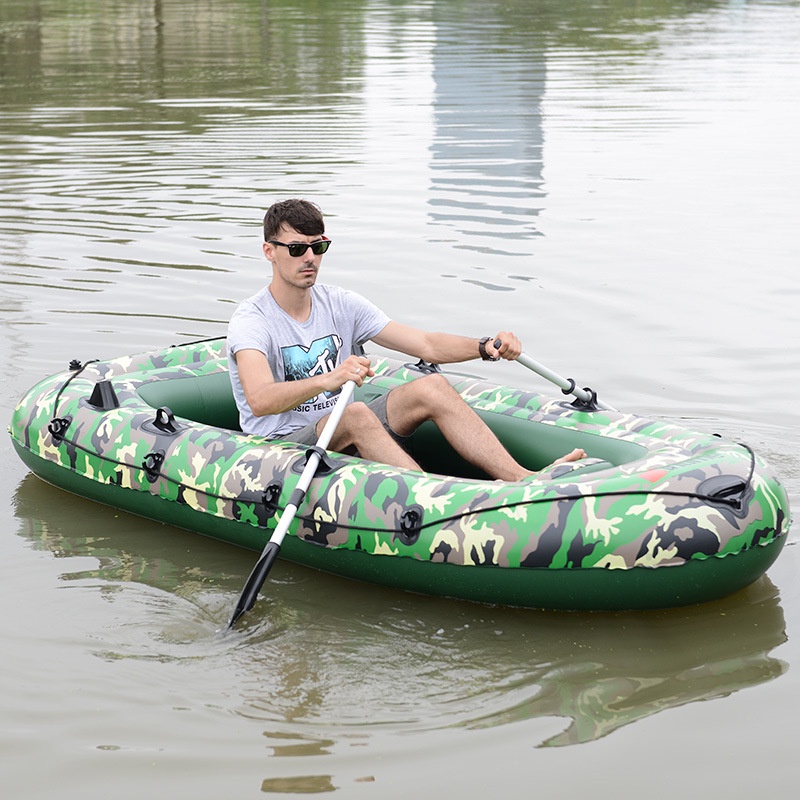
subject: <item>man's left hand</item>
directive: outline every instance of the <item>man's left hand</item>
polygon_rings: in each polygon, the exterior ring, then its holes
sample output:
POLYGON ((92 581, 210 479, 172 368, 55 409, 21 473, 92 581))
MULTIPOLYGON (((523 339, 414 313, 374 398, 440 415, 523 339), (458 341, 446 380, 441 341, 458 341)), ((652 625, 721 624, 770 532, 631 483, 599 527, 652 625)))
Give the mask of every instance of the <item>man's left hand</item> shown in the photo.
POLYGON ((494 336, 487 344, 487 351, 490 355, 508 360, 515 360, 522 352, 522 345, 519 339, 513 332, 507 331, 501 331, 494 336), (499 344, 496 348, 495 345, 499 340, 499 344))

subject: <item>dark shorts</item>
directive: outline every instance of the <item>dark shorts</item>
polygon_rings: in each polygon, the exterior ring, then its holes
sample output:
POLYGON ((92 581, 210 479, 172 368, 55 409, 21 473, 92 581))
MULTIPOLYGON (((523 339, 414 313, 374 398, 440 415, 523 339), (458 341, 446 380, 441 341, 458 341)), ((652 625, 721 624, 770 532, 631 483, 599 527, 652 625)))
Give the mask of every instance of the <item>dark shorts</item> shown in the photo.
MULTIPOLYGON (((390 426, 388 422, 386 409, 388 393, 387 393, 370 402, 368 406, 378 418, 387 432, 404 450, 410 437, 397 434, 390 426)), ((286 441, 310 446, 316 444, 318 437, 316 430, 316 422, 312 422, 297 430, 278 438, 282 441, 286 441)))

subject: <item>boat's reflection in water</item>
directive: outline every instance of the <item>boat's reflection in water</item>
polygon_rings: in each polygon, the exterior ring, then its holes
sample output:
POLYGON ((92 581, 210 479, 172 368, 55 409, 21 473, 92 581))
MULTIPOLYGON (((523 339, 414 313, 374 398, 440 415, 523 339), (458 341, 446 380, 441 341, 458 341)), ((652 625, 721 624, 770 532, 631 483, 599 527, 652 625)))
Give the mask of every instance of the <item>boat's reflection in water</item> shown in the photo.
POLYGON ((337 735, 369 737, 371 730, 409 732, 458 727, 494 727, 535 718, 552 720, 535 746, 558 746, 590 741, 657 712, 699 700, 719 698, 779 677, 788 666, 769 653, 787 639, 777 590, 766 576, 730 598, 698 606, 652 612, 568 613, 505 609, 417 596, 343 580, 280 561, 274 569, 258 604, 234 634, 220 635, 256 555, 191 534, 124 514, 67 494, 29 475, 20 483, 15 496, 21 535, 35 547, 47 549, 74 569, 61 578, 111 586, 115 605, 130 599, 131 623, 91 633, 103 652, 186 664, 187 680, 213 681, 216 672, 228 691, 234 686, 233 712, 262 722, 274 754, 326 750, 337 735), (86 556, 95 560, 96 568, 84 569, 86 556))

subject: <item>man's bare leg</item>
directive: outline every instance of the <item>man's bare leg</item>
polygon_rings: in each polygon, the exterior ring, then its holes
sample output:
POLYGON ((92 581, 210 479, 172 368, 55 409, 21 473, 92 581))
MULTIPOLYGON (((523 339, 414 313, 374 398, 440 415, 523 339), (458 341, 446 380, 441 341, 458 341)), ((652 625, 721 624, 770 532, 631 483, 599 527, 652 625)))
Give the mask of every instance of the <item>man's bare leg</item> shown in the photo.
MULTIPOLYGON (((424 421, 433 420, 452 447, 466 460, 482 469, 493 478, 506 481, 517 481, 534 474, 517 463, 490 429, 441 375, 429 375, 394 389, 389 393, 387 404, 387 418, 392 429, 401 435, 409 435, 424 421)), ((585 456, 583 450, 575 449, 553 463, 577 460, 585 456)))
MULTIPOLYGON (((438 426, 449 443, 463 458, 482 469, 493 478, 508 481, 520 480, 533 474, 515 461, 494 434, 442 376, 430 375, 396 388, 389 393, 387 403, 387 415, 391 428, 401 436, 411 435, 422 422, 431 420, 438 426)), ((329 448, 341 452, 354 447, 361 457, 400 468, 421 470, 420 465, 389 435, 376 415, 364 403, 354 402, 346 409, 332 438, 329 448)), ((586 455, 582 450, 576 449, 553 462, 554 464, 578 460, 586 455)), ((322 432, 327 416, 317 423, 317 435, 322 432)))
MULTIPOLYGON (((363 402, 354 402, 346 408, 331 440, 330 448, 341 453, 351 447, 355 448, 361 457, 400 468, 422 470, 417 463, 389 434, 373 411, 363 402)), ((316 424, 317 435, 323 430, 327 415, 316 424)))

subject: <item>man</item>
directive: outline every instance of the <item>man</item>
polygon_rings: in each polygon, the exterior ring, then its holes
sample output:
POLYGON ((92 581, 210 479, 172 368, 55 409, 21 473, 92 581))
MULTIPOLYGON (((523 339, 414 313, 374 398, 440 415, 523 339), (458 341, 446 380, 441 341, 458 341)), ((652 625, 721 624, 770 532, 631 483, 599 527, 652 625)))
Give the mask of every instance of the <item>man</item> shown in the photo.
MULTIPOLYGON (((368 357, 355 353, 366 340, 432 363, 462 362, 480 357, 489 360, 517 358, 522 348, 515 334, 505 331, 481 340, 448 334, 427 332, 397 323, 360 295, 335 287, 316 283, 323 255, 330 246, 320 209, 309 201, 293 199, 275 203, 265 212, 263 253, 273 267, 272 283, 238 306, 228 326, 228 349, 232 384, 244 432, 311 445, 315 443, 343 384, 351 379, 358 385, 374 374, 368 357)), ((396 388, 368 405, 353 401, 344 412, 329 447, 336 452, 356 451, 364 458, 403 468, 420 469, 402 444, 423 421, 432 420, 459 455, 497 480, 516 481, 532 474, 512 458, 493 433, 440 374, 430 374, 396 388)), ((558 461, 583 458, 583 451, 575 450, 558 461)))

